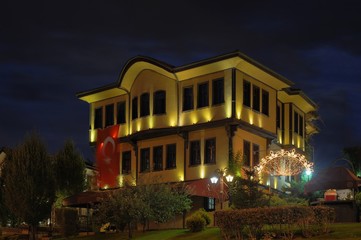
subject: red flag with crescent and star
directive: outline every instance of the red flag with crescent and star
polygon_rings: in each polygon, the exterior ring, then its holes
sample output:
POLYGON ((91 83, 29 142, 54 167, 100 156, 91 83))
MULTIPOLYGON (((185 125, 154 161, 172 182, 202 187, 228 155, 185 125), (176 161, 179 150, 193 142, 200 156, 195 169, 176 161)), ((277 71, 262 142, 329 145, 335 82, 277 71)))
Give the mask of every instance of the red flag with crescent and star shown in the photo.
POLYGON ((96 162, 99 173, 98 176, 98 186, 101 188, 113 188, 118 186, 118 177, 120 173, 120 169, 119 160, 120 160, 119 145, 117 142, 117 139, 119 127, 118 125, 113 125, 115 126, 108 127, 104 129, 98 129, 97 139, 96 156, 96 162))

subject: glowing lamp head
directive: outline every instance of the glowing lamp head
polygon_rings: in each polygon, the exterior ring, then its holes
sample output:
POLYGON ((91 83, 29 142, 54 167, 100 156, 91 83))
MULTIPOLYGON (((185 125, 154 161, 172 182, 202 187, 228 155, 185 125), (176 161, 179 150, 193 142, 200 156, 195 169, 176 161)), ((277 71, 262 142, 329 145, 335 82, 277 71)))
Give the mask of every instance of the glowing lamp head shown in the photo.
POLYGON ((226 178, 227 182, 232 182, 234 177, 231 175, 227 175, 226 178))
POLYGON ((217 177, 213 177, 211 178, 210 179, 212 184, 216 184, 218 182, 218 178, 217 177))
POLYGON ((306 173, 307 176, 310 176, 312 173, 313 172, 309 169, 307 169, 305 173, 306 173))

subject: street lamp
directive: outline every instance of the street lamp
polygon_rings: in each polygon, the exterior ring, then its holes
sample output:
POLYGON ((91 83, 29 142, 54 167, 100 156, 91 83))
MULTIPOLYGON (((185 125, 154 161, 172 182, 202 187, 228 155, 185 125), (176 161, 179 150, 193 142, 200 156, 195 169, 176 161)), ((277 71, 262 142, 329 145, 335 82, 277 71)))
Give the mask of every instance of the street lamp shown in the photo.
POLYGON ((226 181, 229 183, 233 181, 233 176, 229 174, 227 175, 226 176, 227 169, 222 169, 224 170, 218 169, 217 168, 216 172, 218 176, 214 176, 210 178, 212 184, 217 184, 219 178, 220 182, 220 205, 221 211, 223 208, 223 201, 224 187, 225 181, 224 183, 224 178, 226 178, 226 181))

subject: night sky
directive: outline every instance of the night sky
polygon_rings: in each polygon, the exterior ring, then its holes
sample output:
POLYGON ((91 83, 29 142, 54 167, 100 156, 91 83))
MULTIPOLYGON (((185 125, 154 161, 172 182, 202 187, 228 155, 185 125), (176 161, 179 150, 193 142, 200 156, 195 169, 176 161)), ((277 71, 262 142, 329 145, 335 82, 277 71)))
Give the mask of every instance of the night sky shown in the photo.
POLYGON ((300 88, 318 105, 321 118, 319 123, 320 133, 313 137, 316 164, 319 169, 333 164, 334 160, 342 156, 343 147, 361 146, 361 1, 221 1, 132 1, 90 1, 66 0, 28 1, 4 0, 0 4, 0 146, 14 147, 22 141, 26 133, 34 130, 38 132, 46 143, 50 153, 54 153, 62 147, 66 139, 72 139, 87 160, 94 160, 88 144, 88 104, 76 98, 76 93, 92 89, 116 82, 124 64, 130 59, 138 55, 148 56, 178 66, 238 50, 294 82, 296 88, 300 88))

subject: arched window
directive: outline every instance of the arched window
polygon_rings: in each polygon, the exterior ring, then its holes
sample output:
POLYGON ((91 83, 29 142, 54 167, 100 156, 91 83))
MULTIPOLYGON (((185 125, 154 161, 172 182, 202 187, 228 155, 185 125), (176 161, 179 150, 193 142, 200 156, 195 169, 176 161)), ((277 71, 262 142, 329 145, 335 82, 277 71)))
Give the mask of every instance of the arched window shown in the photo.
POLYGON ((166 112, 166 92, 163 90, 159 90, 154 93, 153 110, 153 114, 165 114, 166 112))

